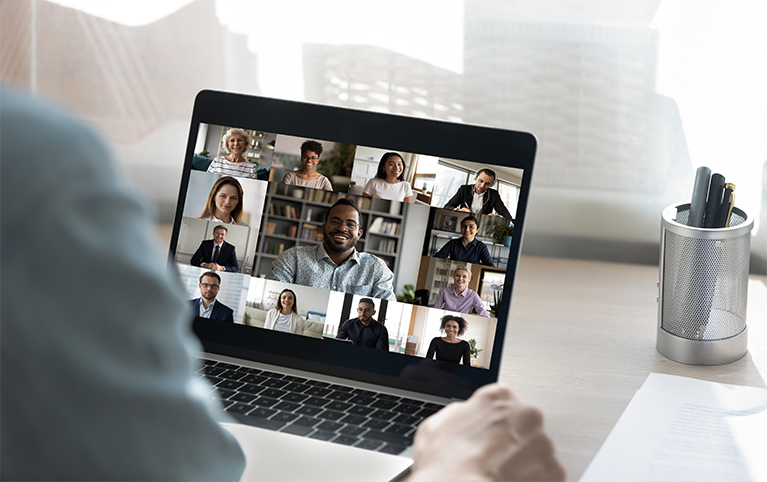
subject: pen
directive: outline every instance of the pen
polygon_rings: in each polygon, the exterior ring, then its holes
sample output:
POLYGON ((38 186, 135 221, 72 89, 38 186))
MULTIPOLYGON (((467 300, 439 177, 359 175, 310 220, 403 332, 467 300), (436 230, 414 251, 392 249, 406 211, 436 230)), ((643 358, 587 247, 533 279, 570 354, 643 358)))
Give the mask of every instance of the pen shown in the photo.
POLYGON ((735 188, 735 184, 726 182, 723 200, 719 214, 717 228, 723 228, 728 227, 732 209, 734 202, 734 196, 733 192, 735 188))
POLYGON ((708 192, 708 200, 706 206, 703 228, 715 228, 719 226, 718 218, 723 200, 723 195, 725 187, 725 178, 721 174, 715 173, 711 175, 710 185, 708 192))
POLYGON ((711 175, 711 171, 708 167, 702 166, 697 169, 688 217, 688 226, 697 227, 703 227, 703 223, 709 184, 711 175))

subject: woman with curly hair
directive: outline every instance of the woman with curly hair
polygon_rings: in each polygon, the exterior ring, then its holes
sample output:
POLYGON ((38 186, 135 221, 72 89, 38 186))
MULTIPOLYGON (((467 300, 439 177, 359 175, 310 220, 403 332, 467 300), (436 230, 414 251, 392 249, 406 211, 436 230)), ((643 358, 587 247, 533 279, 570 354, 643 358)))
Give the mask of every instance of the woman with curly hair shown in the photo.
POLYGON ((470 344, 467 341, 459 339, 458 336, 462 336, 468 327, 468 323, 463 317, 448 315, 442 318, 440 329, 445 335, 444 337, 437 337, 433 338, 427 351, 426 358, 431 359, 436 355, 437 360, 455 363, 460 363, 462 359, 463 365, 471 366, 470 344))

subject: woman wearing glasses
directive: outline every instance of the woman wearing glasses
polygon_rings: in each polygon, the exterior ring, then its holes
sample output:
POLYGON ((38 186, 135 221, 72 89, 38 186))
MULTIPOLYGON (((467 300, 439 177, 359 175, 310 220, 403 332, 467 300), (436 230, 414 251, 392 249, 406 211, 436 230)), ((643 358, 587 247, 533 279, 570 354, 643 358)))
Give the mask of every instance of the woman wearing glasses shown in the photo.
POLYGON ((313 140, 307 140, 301 146, 301 157, 302 167, 298 170, 286 173, 282 182, 285 184, 332 191, 333 188, 328 178, 316 171, 315 168, 318 162, 323 149, 322 145, 318 142, 313 140))
POLYGON ((303 330, 303 318, 298 314, 297 309, 296 295, 291 289, 284 289, 279 296, 275 308, 268 311, 265 322, 265 328, 278 331, 295 334, 302 334, 303 330))

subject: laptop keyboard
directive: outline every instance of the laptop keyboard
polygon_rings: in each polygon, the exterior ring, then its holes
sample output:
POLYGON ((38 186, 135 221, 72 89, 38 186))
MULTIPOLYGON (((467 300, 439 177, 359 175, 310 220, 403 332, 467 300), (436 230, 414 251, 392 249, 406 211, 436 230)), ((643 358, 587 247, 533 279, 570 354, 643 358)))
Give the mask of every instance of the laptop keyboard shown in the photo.
POLYGON ((411 444, 417 425, 424 419, 440 410, 444 405, 422 401, 294 376, 287 375, 206 359, 199 359, 203 367, 197 372, 215 386, 212 397, 221 401, 225 411, 233 418, 243 424, 386 453, 398 454, 411 444))

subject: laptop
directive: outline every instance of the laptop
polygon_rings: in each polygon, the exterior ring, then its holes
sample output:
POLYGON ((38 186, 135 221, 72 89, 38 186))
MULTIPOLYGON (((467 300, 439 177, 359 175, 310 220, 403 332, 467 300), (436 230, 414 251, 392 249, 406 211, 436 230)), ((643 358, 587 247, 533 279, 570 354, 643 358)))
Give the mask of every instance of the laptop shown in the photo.
POLYGON ((171 241, 170 262, 184 283, 196 315, 192 325, 203 346, 198 374, 216 386, 211 393, 233 419, 223 425, 238 438, 249 460, 245 477, 273 480, 322 479, 392 479, 411 466, 411 445, 417 424, 450 402, 467 398, 479 387, 497 381, 510 312, 512 290, 520 252, 537 139, 528 133, 214 91, 201 91, 195 100, 171 241), (347 260, 335 265, 331 253, 352 253, 347 260))

